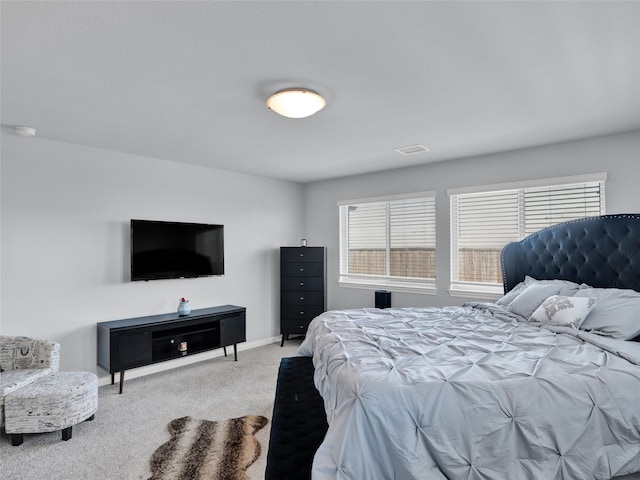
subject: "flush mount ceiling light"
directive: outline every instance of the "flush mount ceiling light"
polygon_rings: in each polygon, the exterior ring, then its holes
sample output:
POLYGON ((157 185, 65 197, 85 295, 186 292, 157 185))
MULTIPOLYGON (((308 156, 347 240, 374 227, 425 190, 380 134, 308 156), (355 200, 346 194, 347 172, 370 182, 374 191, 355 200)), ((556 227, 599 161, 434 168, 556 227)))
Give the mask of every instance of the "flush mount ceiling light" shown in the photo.
POLYGON ((35 136, 37 132, 38 131, 34 128, 26 126, 14 126, 16 133, 22 136, 35 136))
POLYGON ((266 103, 268 108, 281 115, 290 118, 302 118, 310 116, 318 112, 326 106, 326 100, 319 94, 313 90, 302 88, 289 88, 277 92, 269 97, 266 103))

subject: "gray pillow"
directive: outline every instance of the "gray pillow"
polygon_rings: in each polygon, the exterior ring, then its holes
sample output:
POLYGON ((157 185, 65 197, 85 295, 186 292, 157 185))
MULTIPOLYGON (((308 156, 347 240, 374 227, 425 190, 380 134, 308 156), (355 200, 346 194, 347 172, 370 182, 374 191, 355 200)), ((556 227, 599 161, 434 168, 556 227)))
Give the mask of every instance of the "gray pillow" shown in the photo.
POLYGON ((598 297, 598 302, 593 308, 579 329, 590 331, 623 340, 630 340, 640 335, 640 292, 628 289, 600 288, 584 287, 575 293, 574 297, 598 297))
POLYGON ((528 285, 535 283, 542 285, 552 285, 561 287, 559 294, 565 296, 570 296, 577 292, 580 287, 577 283, 566 280, 555 279, 551 280, 541 280, 533 279, 532 277, 526 276, 525 279, 525 284, 528 285))
POLYGON ((562 287, 558 295, 571 296, 581 287, 576 283, 565 280, 537 280, 532 277, 526 276, 524 281, 519 283, 515 287, 502 297, 496 301, 496 304, 504 306, 508 306, 526 287, 533 284, 546 285, 552 285, 562 287))
POLYGON ((507 310, 528 319, 539 306, 549 297, 553 295, 558 295, 563 288, 561 285, 533 283, 525 288, 508 306, 507 310))
POLYGON ((502 297, 495 302, 499 305, 507 306, 528 286, 523 282, 521 282, 512 289, 502 297))

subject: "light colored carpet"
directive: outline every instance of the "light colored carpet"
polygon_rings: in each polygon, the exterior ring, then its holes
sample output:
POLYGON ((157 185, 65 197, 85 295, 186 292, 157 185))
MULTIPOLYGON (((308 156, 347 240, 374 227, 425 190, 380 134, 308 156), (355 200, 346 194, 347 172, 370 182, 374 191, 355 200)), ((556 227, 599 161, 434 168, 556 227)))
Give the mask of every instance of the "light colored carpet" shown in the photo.
MULTIPOLYGON (((282 349, 278 343, 238 352, 238 362, 233 362, 233 354, 139 378, 125 380, 124 394, 118 395, 118 384, 100 387, 98 410, 94 420, 74 426, 72 439, 66 442, 60 440, 60 432, 25 435, 23 445, 12 448, 9 437, 4 433, 0 439, 0 479, 29 480, 44 478, 55 480, 100 479, 134 480, 147 479, 151 476, 149 461, 154 451, 170 438, 166 425, 173 419, 187 416, 215 421, 247 415, 262 415, 271 420, 279 362, 282 357, 294 356, 301 340, 295 339, 286 342, 282 349)), ((251 480, 264 480, 270 423, 255 435, 262 446, 262 453, 258 459, 247 471, 251 480)))

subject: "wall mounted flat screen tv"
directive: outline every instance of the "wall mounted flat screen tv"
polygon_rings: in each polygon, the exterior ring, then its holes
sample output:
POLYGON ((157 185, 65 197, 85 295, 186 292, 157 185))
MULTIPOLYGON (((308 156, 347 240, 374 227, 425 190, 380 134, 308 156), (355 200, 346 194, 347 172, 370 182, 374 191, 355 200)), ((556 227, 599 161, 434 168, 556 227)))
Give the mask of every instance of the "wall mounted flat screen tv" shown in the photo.
POLYGON ((213 276, 224 275, 224 225, 138 220, 131 219, 131 281, 213 276))

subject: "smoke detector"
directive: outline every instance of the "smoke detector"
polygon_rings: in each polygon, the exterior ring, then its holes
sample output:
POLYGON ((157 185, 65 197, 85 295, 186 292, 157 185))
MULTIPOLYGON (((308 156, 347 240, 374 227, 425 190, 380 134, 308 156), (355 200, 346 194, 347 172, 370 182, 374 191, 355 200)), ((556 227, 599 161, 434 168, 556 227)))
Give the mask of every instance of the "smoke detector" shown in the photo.
POLYGON ((34 128, 26 126, 14 126, 16 133, 22 136, 35 136, 37 132, 38 131, 34 128))

